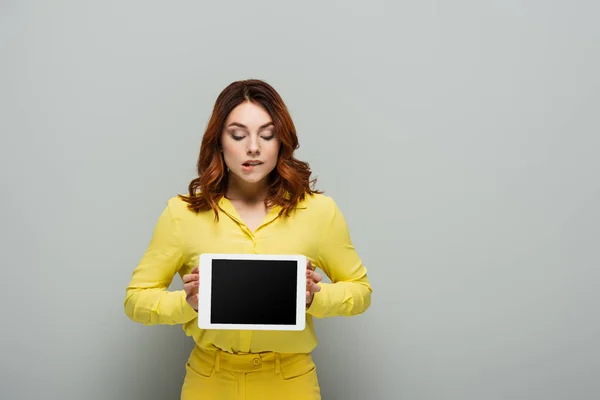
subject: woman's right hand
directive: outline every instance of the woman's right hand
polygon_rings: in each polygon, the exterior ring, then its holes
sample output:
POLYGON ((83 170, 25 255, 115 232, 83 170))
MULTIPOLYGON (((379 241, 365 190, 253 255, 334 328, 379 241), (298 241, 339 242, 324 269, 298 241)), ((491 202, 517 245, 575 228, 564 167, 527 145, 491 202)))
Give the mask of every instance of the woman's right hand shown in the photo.
POLYGON ((194 310, 198 311, 198 299, 199 277, 199 268, 195 266, 190 273, 183 276, 184 288, 186 295, 186 300, 194 310))

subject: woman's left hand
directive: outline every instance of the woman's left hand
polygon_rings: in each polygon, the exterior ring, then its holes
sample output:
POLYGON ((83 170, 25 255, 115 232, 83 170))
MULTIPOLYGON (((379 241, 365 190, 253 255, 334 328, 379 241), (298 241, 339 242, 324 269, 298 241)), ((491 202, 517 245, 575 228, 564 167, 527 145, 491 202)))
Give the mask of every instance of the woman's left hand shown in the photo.
POLYGON ((314 293, 319 292, 321 288, 317 284, 322 280, 322 275, 314 271, 314 267, 312 265, 309 260, 307 260, 306 271, 306 304, 308 308, 311 304, 314 297, 314 293))

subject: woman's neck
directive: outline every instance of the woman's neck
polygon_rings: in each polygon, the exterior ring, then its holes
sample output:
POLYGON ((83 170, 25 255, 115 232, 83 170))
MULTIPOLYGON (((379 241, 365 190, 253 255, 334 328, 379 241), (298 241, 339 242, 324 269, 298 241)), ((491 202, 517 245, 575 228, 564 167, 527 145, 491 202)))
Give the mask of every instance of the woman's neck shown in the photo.
POLYGON ((235 201, 239 201, 250 204, 264 202, 268 194, 268 187, 266 178, 265 180, 255 183, 251 183, 244 181, 231 173, 225 195, 226 198, 235 201))

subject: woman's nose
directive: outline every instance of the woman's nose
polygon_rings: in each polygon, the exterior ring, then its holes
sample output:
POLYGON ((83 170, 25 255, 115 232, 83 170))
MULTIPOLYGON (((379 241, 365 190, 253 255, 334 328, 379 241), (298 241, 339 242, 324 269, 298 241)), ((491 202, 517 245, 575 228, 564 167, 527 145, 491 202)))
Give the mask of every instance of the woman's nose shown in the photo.
POLYGON ((247 154, 250 155, 255 155, 260 154, 260 148, 256 140, 251 140, 250 144, 247 150, 247 154))

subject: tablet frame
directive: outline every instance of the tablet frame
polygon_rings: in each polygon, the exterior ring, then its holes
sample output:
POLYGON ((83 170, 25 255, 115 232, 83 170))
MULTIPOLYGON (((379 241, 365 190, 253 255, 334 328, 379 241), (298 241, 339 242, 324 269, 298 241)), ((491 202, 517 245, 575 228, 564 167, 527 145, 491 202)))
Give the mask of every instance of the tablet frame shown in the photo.
POLYGON ((198 304, 198 327, 202 329, 243 330, 263 330, 286 331, 301 331, 305 329, 306 321, 306 267, 307 259, 304 255, 266 254, 228 254, 204 253, 199 256, 199 281, 198 304), (210 323, 212 285, 212 261, 215 259, 240 260, 274 260, 295 261, 297 266, 296 311, 296 324, 292 325, 239 324, 210 323))

